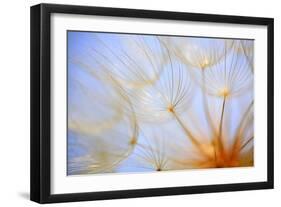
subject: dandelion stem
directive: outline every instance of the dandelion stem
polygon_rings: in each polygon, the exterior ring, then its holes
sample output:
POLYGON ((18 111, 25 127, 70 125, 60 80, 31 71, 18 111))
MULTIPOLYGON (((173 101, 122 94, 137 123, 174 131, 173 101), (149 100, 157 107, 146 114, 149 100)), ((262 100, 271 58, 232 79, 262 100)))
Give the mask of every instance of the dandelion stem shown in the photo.
POLYGON ((254 136, 253 136, 245 142, 240 148, 240 152, 241 151, 253 140, 254 136))
POLYGON ((199 146, 200 144, 197 140, 193 135, 190 130, 186 127, 178 116, 174 111, 173 114, 177 121, 188 136, 191 140, 194 145, 199 146))
POLYGON ((203 104, 204 112, 206 116, 207 122, 210 124, 208 125, 211 129, 211 132, 212 130, 215 134, 216 131, 211 117, 209 109, 208 104, 206 93, 206 82, 205 73, 205 69, 201 68, 202 74, 202 78, 203 86, 202 91, 203 89, 203 104))
POLYGON ((226 100, 226 96, 224 96, 222 107, 221 116, 219 126, 218 142, 218 145, 220 146, 218 146, 220 150, 223 150, 224 146, 223 147, 222 135, 222 131, 223 121, 225 108, 226 100))
POLYGON ((240 123, 237 129, 236 130, 235 138, 234 141, 232 149, 235 150, 235 148, 236 148, 239 141, 240 141, 240 137, 241 133, 243 127, 248 114, 249 114, 250 111, 253 106, 254 101, 252 100, 251 102, 242 116, 240 123))
POLYGON ((172 113, 177 121, 178 123, 184 131, 188 137, 191 141, 192 144, 206 156, 208 156, 209 158, 209 156, 202 147, 202 145, 200 143, 195 137, 189 129, 184 124, 177 114, 173 111, 172 113))
POLYGON ((242 117, 239 125, 236 131, 236 136, 235 134, 234 142, 232 148, 231 155, 231 159, 238 153, 249 143, 250 143, 251 139, 255 138, 254 137, 250 138, 250 140, 247 144, 247 141, 242 147, 241 144, 241 136, 243 127, 246 119, 249 113, 250 112, 253 105, 253 101, 252 101, 247 108, 242 117))

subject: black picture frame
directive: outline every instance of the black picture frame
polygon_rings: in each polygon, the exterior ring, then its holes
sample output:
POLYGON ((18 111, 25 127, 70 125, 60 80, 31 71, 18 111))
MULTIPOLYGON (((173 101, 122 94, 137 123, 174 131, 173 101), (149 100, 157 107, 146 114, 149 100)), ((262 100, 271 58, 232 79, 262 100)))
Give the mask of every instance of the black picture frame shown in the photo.
POLYGON ((153 196, 159 196, 216 192, 249 190, 262 189, 271 189, 274 185, 274 149, 273 145, 274 127, 274 78, 273 63, 274 51, 273 47, 274 41, 274 20, 269 18, 221 15, 188 13, 161 11, 128 9, 65 5, 47 4, 40 4, 31 7, 31 34, 30 38, 31 46, 31 128, 31 150, 30 155, 31 159, 30 190, 30 199, 35 202, 42 203, 64 202, 127 198, 153 196), (267 120, 267 181, 263 182, 255 182, 231 184, 226 184, 195 186, 177 187, 146 189, 97 192, 76 193, 70 194, 51 194, 51 179, 50 175, 51 165, 50 155, 51 145, 50 141, 51 119, 51 93, 50 46, 50 34, 51 30, 50 15, 53 13, 61 13, 121 17, 147 18, 152 19, 174 20, 215 23, 227 23, 236 24, 259 25, 267 26, 267 69, 268 81, 266 86, 268 95, 267 100, 267 111, 268 115, 267 120))

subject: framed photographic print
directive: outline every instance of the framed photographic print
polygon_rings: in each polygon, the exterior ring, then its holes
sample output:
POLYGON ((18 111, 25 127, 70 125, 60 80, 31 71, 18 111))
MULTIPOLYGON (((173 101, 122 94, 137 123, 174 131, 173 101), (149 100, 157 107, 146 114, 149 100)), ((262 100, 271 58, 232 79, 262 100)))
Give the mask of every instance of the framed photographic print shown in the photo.
POLYGON ((31 7, 31 200, 42 203, 94 200, 231 191, 273 188, 273 19, 267 18, 188 13, 79 6, 43 4, 31 7))

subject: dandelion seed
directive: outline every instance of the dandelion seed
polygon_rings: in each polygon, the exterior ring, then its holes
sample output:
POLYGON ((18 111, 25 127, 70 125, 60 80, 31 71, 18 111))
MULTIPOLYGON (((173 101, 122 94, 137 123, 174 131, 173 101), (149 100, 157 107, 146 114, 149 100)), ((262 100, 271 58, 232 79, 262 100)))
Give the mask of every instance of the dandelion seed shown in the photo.
POLYGON ((224 88, 220 89, 218 95, 223 97, 227 97, 230 93, 230 90, 226 87, 222 87, 224 88))
POLYGON ((237 96, 245 94, 249 89, 253 87, 253 75, 251 72, 251 70, 246 58, 237 54, 234 50, 230 50, 228 53, 221 61, 204 72, 204 79, 199 77, 203 74, 193 72, 193 76, 200 85, 205 89, 208 94, 215 96, 225 96, 230 97, 237 96))
POLYGON ((174 107, 170 105, 170 107, 169 105, 167 109, 168 111, 168 112, 172 113, 176 112, 174 111, 174 107))
POLYGON ((96 34, 91 36, 96 46, 88 46, 88 58, 82 62, 91 65, 91 66, 107 72, 107 73, 112 75, 124 88, 142 88, 153 83, 158 79, 162 72, 163 67, 162 66, 165 62, 167 52, 165 48, 161 46, 161 44, 157 38, 152 36, 126 35, 102 34, 96 34), (111 39, 111 45, 106 40, 111 39))
MULTIPOLYGON (((81 174, 103 172, 112 171, 116 166, 130 155, 134 148, 138 137, 138 128, 135 116, 131 104, 122 91, 119 85, 113 81, 108 81, 111 79, 98 79, 98 77, 88 73, 82 72, 79 77, 84 76, 84 81, 87 76, 89 82, 80 83, 76 73, 76 75, 72 77, 72 93, 76 92, 75 93, 76 100, 71 100, 68 125, 69 131, 75 135, 74 139, 78 140, 81 144, 80 146, 75 146, 76 150, 81 152, 82 154, 71 157, 69 163, 68 174, 81 174), (89 83, 94 84, 94 88, 93 89, 89 83)), ((71 97, 75 95, 71 93, 71 97)))
POLYGON ((174 51, 177 56, 186 64, 192 67, 201 69, 203 70, 212 66, 216 64, 224 57, 225 53, 225 47, 228 51, 232 46, 233 42, 232 40, 216 39, 206 38, 184 37, 162 37, 161 41, 165 42, 172 51, 174 51))
POLYGON ((137 138, 136 137, 132 137, 129 142, 131 145, 136 145, 137 143, 137 138))
POLYGON ((165 66, 161 75, 157 81, 153 85, 146 87, 141 90, 136 91, 132 91, 129 96, 134 106, 134 109, 139 119, 143 121, 154 122, 162 121, 166 121, 172 118, 171 113, 176 111, 180 113, 188 109, 192 102, 192 93, 193 95, 192 83, 188 74, 188 71, 184 68, 185 66, 176 61, 173 60, 173 62, 168 62, 165 66))
POLYGON ((142 142, 138 143, 136 148, 135 151, 135 157, 134 159, 144 168, 151 169, 155 171, 161 171, 168 170, 169 168, 169 159, 167 151, 167 139, 165 135, 163 134, 157 134, 145 135, 142 133, 141 135, 143 139, 142 138, 142 142))
POLYGON ((252 40, 238 40, 240 41, 236 41, 235 46, 236 51, 238 54, 242 54, 247 60, 253 73, 254 67, 254 41, 252 40))

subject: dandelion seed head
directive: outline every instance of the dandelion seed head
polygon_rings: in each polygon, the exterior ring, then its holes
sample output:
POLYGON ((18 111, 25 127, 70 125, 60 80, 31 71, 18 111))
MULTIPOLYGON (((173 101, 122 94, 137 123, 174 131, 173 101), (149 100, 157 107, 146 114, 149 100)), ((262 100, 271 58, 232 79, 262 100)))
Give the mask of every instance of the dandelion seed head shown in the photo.
POLYGON ((218 39, 209 39, 189 37, 162 37, 161 40, 167 44, 176 55, 182 61, 186 64, 196 69, 200 69, 204 70, 218 63, 226 54, 232 46, 233 42, 232 40, 218 39))
POLYGON ((210 60, 206 57, 202 60, 203 61, 199 63, 201 69, 205 69, 205 68, 209 67, 210 63, 210 60))
POLYGON ((136 137, 132 137, 129 142, 130 145, 136 145, 137 143, 137 138, 136 137))
POLYGON ((177 61, 169 61, 165 66, 161 75, 157 81, 152 85, 139 90, 130 92, 130 97, 133 103, 135 111, 137 116, 141 121, 150 122, 162 122, 167 121, 172 119, 174 117, 171 116, 175 111, 179 113, 188 110, 191 105, 192 101, 192 96, 193 92, 192 82, 187 70, 183 64, 177 61))
POLYGON ((230 91, 228 87, 224 87, 220 89, 218 93, 218 96, 226 97, 230 95, 230 91))
POLYGON ((170 104, 167 108, 167 111, 171 113, 174 113, 174 107, 171 105, 170 104))

